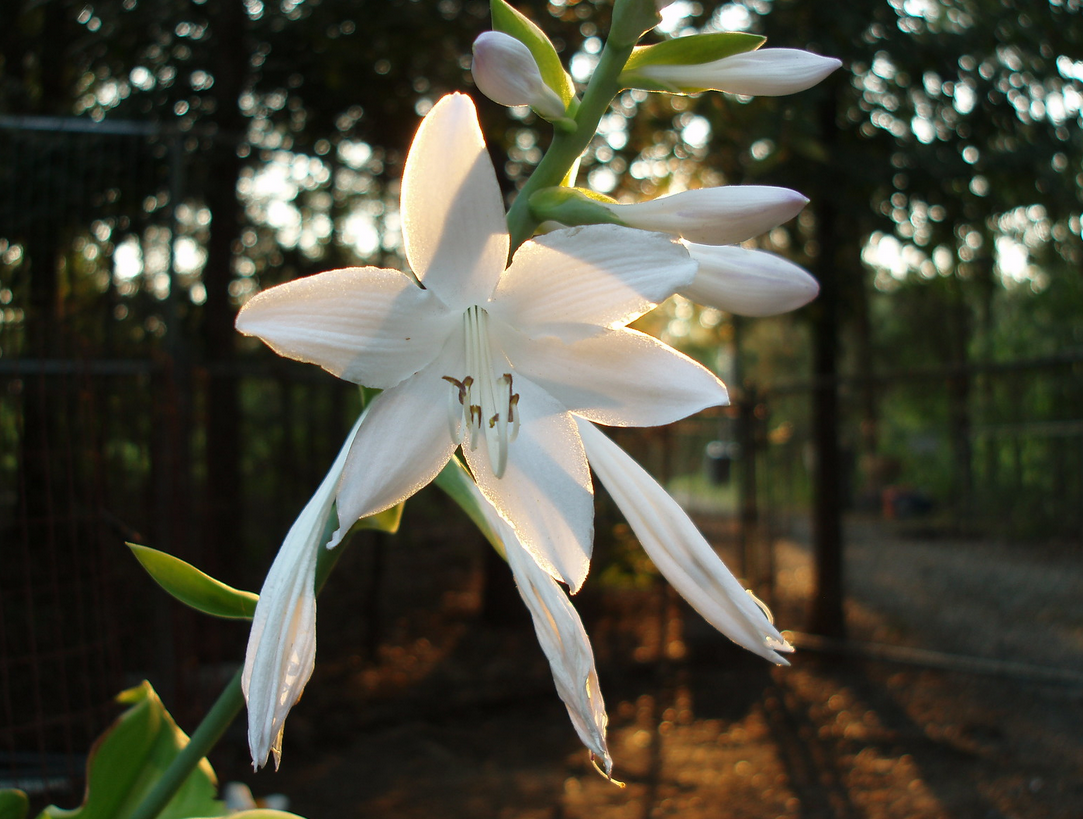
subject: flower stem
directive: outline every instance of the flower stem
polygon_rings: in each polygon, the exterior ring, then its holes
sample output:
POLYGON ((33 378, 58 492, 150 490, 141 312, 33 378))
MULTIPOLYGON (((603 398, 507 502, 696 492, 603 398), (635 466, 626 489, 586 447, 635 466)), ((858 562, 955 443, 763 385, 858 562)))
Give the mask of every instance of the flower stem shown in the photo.
POLYGON ((531 194, 544 188, 560 185, 575 162, 583 152, 595 134, 599 121, 620 89, 618 78, 636 43, 618 44, 609 39, 603 49, 597 66, 589 82, 574 118, 575 128, 568 132, 557 130, 549 147, 534 171, 520 190, 507 215, 508 226, 511 239, 511 253, 532 236, 539 223, 531 213, 528 200, 531 194))
POLYGON ((198 764, 215 745, 244 706, 244 699, 241 689, 241 670, 238 670, 184 747, 163 774, 151 792, 130 815, 127 819, 154 819, 162 811, 198 764))

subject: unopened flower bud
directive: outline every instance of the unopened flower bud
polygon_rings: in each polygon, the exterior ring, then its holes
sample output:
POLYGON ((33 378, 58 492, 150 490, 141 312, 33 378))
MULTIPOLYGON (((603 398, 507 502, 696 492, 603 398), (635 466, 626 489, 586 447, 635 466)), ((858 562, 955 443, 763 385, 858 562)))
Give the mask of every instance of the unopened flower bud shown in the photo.
POLYGON ((796 216, 808 202, 806 197, 790 189, 770 186, 732 185, 691 190, 636 204, 603 204, 605 208, 623 224, 630 227, 673 234, 692 242, 713 245, 722 245, 738 243, 763 233, 796 216))
POLYGON ((622 82, 634 88, 638 77, 682 93, 710 90, 753 96, 779 96, 803 91, 817 84, 842 65, 841 61, 798 49, 778 48, 757 50, 736 54, 709 62, 694 64, 654 64, 640 65, 626 77, 622 75, 622 82))
POLYGON ((499 31, 487 31, 478 36, 473 45, 472 74, 477 87, 493 101, 509 107, 528 105, 547 120, 558 120, 566 116, 566 106, 557 93, 544 82, 536 60, 528 47, 514 37, 499 31))
POLYGON ((678 292, 692 301, 741 316, 763 317, 776 315, 798 309, 811 301, 818 294, 819 286, 815 279, 802 268, 774 254, 732 246, 708 246, 685 242, 691 256, 700 266, 692 283, 678 292))

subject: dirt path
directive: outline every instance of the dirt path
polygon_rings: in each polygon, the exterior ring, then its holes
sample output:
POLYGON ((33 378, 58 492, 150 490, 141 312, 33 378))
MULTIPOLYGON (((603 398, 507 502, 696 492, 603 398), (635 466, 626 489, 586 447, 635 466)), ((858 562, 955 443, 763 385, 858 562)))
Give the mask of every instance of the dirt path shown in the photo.
MULTIPOLYGON (((799 651, 791 669, 775 669, 731 646, 660 589, 609 591, 584 600, 611 720, 610 743, 624 790, 609 784, 592 771, 557 698, 527 623, 484 628, 471 612, 478 567, 457 550, 451 579, 427 617, 395 621, 396 644, 382 646, 377 664, 348 659, 323 663, 289 725, 282 773, 244 777, 256 792, 285 791, 296 810, 311 819, 326 817, 637 817, 783 817, 855 819, 1078 819, 1083 816, 1083 684, 1052 683, 799 651)), ((849 527, 849 621, 856 639, 1083 672, 1083 563, 1078 550, 916 538, 869 523, 849 527)), ((779 622, 799 625, 810 578, 807 549, 796 539, 778 544, 779 622)), ((388 589, 418 573, 417 558, 408 553, 389 556, 388 589)))

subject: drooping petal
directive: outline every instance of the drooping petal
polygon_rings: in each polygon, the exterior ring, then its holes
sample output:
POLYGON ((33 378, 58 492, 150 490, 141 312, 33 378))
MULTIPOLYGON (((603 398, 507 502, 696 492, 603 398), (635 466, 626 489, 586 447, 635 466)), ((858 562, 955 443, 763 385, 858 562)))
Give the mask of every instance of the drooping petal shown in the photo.
POLYGON ((671 423, 708 407, 726 404, 729 399, 725 386, 703 366, 659 341, 638 331, 621 327, 568 345, 551 338, 534 340, 514 331, 502 330, 499 342, 517 371, 528 377, 577 415, 611 426, 653 426, 671 423))
POLYGON ((571 341, 604 329, 624 326, 691 282, 696 268, 681 245, 660 234, 611 225, 595 225, 556 231, 523 244, 517 251, 487 307, 491 315, 535 338, 552 335, 571 341))
POLYGON ((289 531, 264 581, 254 615, 242 675, 242 689, 248 705, 250 749, 255 769, 263 766, 273 751, 276 770, 280 761, 283 729, 288 712, 299 699, 313 671, 316 646, 316 608, 314 584, 317 558, 335 497, 335 491, 349 451, 363 419, 363 415, 355 425, 330 470, 289 531))
POLYGON ((635 461, 588 421, 580 420, 577 425, 593 469, 619 508, 655 565, 680 594, 712 625, 736 643, 778 664, 789 664, 776 652, 793 650, 775 628, 759 603, 737 581, 678 504, 635 461))
POLYGON ((558 694, 566 706, 574 728, 584 745, 601 761, 607 776, 611 775, 613 763, 606 742, 607 717, 590 642, 580 618, 564 590, 521 546, 510 527, 499 518, 497 525, 505 547, 506 556, 521 596, 530 612, 537 638, 549 662, 558 694))
POLYGON ((611 774, 612 764, 606 742, 607 719, 590 642, 579 616, 563 589, 525 550, 511 527, 498 513, 472 481, 465 485, 477 498, 477 506, 499 538, 521 596, 529 610, 539 642, 549 662, 558 694, 566 706, 574 728, 584 744, 595 756, 601 759, 607 775, 611 774))
POLYGON ((444 339, 459 323, 458 315, 450 313, 431 291, 424 290, 399 271, 368 267, 332 270, 282 284, 257 294, 244 305, 235 322, 239 332, 260 338, 279 355, 320 366, 340 378, 375 388, 390 388, 429 364, 440 350, 444 339))
POLYGON ((422 122, 409 151, 402 180, 401 213, 405 251, 414 274, 446 304, 459 312, 470 304, 485 302, 490 296, 506 264, 509 244, 500 190, 471 99, 461 94, 450 94, 439 100, 422 122))
POLYGON ((464 454, 481 491, 511 525, 522 544, 546 571, 569 586, 573 593, 580 588, 587 575, 593 538, 593 490, 586 458, 574 421, 557 401, 524 377, 515 376, 512 389, 519 395, 520 428, 517 437, 508 448, 507 466, 501 479, 494 476, 485 439, 481 439, 475 451, 464 445, 464 454))
POLYGON ((706 63, 682 65, 650 65, 638 69, 638 73, 654 81, 665 83, 682 90, 691 91, 712 89, 737 94, 756 96, 771 96, 786 95, 803 91, 815 85, 841 66, 841 61, 798 49, 780 48, 767 48, 741 53, 706 63))
POLYGON ((816 297, 820 287, 815 279, 802 268, 780 257, 763 251, 734 247, 716 247, 688 243, 689 251, 700 266, 692 283, 678 291, 692 301, 742 316, 762 317, 780 314, 800 308, 816 297))
POLYGON ((766 232, 798 215, 809 201, 801 194, 788 188, 754 185, 727 185, 691 190, 633 204, 606 204, 606 208, 624 224, 632 227, 669 233, 693 242, 711 245, 721 245, 741 242, 766 232))
POLYGON ((366 422, 349 453, 337 495, 339 526, 330 543, 335 546, 357 520, 391 507, 412 495, 429 483, 448 461, 457 444, 449 433, 448 396, 453 387, 442 376, 463 372, 461 338, 455 337, 432 364, 406 381, 376 397, 368 409, 366 422))

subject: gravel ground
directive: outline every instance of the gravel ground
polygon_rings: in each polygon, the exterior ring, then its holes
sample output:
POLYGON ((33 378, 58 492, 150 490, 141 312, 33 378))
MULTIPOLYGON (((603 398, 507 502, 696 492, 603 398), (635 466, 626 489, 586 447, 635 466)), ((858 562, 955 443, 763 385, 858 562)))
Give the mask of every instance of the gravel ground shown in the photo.
MULTIPOLYGON (((246 780, 256 793, 286 792, 296 812, 309 817, 642 817, 767 817, 901 819, 1079 819, 1083 814, 1083 560, 1079 544, 1033 545, 929 537, 872 520, 848 525, 848 621, 853 639, 866 647, 887 644, 902 655, 891 660, 799 650, 790 668, 773 668, 716 635, 663 588, 594 590, 578 601, 594 640, 610 716, 610 744, 623 790, 594 773, 566 718, 526 619, 495 625, 478 616, 482 564, 476 544, 463 541, 438 550, 402 542, 387 550, 377 609, 362 600, 358 606, 382 613, 379 646, 367 657, 338 648, 350 642, 337 633, 322 648, 316 676, 290 720, 281 772, 244 773, 241 751, 225 749, 216 764, 221 773, 246 780), (1057 683, 1042 676, 1050 667, 1062 673, 1057 683)), ((797 536, 776 543, 777 611, 781 627, 801 627, 811 580, 807 545, 797 536)), ((333 612, 321 602, 321 640, 333 612)))

